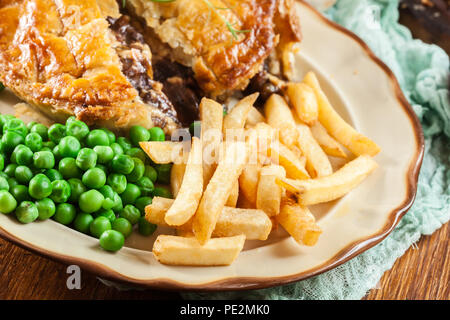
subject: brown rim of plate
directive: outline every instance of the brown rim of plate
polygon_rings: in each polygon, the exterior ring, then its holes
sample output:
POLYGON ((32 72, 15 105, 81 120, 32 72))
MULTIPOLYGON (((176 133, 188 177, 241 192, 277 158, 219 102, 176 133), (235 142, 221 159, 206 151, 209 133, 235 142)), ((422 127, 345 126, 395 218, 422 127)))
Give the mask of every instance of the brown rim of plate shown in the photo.
POLYGON ((352 32, 329 20, 317 11, 313 7, 302 0, 296 0, 304 5, 322 20, 332 27, 352 38, 363 48, 366 53, 388 76, 395 91, 397 99, 409 118, 414 129, 416 140, 416 154, 410 165, 406 176, 407 184, 407 195, 402 204, 390 213, 388 221, 379 232, 360 240, 354 242, 343 249, 326 262, 312 269, 296 274, 278 277, 241 277, 227 278, 200 284, 190 285, 165 278, 149 280, 142 280, 131 278, 112 270, 105 266, 92 261, 54 253, 43 248, 37 247, 14 236, 0 227, 0 236, 21 247, 45 257, 51 258, 68 265, 76 264, 85 270, 105 279, 138 287, 144 287, 163 290, 184 291, 188 290, 207 291, 242 290, 259 289, 286 284, 306 279, 330 270, 344 263, 377 244, 389 235, 414 202, 417 189, 417 183, 424 152, 424 138, 420 122, 405 97, 394 74, 385 63, 381 61, 361 39, 352 32))

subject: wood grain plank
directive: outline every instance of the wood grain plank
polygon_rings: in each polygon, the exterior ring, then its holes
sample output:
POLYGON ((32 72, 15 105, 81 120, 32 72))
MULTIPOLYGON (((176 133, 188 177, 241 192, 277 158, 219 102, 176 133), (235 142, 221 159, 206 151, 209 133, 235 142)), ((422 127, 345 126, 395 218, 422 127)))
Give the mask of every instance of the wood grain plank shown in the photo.
POLYGON ((380 281, 379 289, 372 289, 364 299, 371 300, 422 300, 435 299, 446 300, 450 299, 450 290, 449 286, 450 280, 450 249, 449 245, 450 231, 449 222, 431 236, 423 236, 417 244, 408 249, 401 258, 397 260, 392 269, 386 272, 380 281))

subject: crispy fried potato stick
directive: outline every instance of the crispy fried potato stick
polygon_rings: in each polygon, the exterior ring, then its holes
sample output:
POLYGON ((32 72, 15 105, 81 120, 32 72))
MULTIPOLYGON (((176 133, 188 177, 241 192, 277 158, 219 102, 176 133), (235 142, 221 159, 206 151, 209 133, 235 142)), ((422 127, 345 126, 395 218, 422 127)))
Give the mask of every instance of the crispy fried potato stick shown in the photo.
POLYGON ((281 179, 276 180, 279 184, 287 190, 293 192, 297 195, 299 203, 305 206, 315 204, 331 201, 340 198, 349 192, 361 183, 378 165, 369 155, 362 155, 346 164, 332 175, 315 179, 303 180, 281 179))
POLYGON ((326 130, 320 122, 316 122, 315 124, 310 127, 313 136, 325 153, 331 156, 342 158, 347 158, 347 155, 344 150, 342 146, 332 137, 328 134, 326 130))
POLYGON ((167 164, 171 163, 178 162, 183 155, 184 150, 184 146, 183 142, 161 141, 148 141, 146 142, 139 142, 140 146, 153 162, 159 164, 167 164))
POLYGON ((159 235, 153 246, 153 252, 157 260, 163 264, 174 265, 205 266, 211 266, 230 265, 236 258, 243 248, 246 236, 242 235, 232 237, 220 238, 213 238, 202 245, 195 237, 182 237, 166 235, 159 235))
POLYGON ((262 210, 270 217, 272 217, 279 214, 282 195, 283 189, 275 182, 276 178, 282 178, 286 176, 286 171, 282 166, 274 165, 270 165, 262 168, 260 172, 260 176, 257 191, 257 195, 256 208, 262 210))
POLYGON ((309 72, 305 77, 303 81, 311 87, 312 87, 315 92, 319 107, 319 120, 329 133, 339 142, 349 149, 354 154, 358 156, 365 154, 373 156, 380 152, 380 147, 374 142, 367 137, 357 131, 342 119, 338 113, 334 110, 327 97, 321 88, 317 78, 313 72, 309 72))
POLYGON ((317 100, 315 96, 314 90, 305 83, 289 83, 287 86, 286 93, 300 120, 309 125, 315 124, 318 120, 318 105, 317 100))
POLYGON ((165 216, 165 219, 168 224, 172 226, 177 226, 185 224, 195 213, 199 204, 199 202, 203 192, 203 180, 202 157, 202 143, 198 138, 194 137, 192 139, 192 145, 181 186, 175 200, 165 216))
POLYGON ((218 218, 229 196, 234 185, 241 173, 247 161, 247 150, 244 142, 227 142, 225 148, 225 153, 221 160, 219 158, 219 163, 203 195, 193 221, 193 230, 199 242, 203 244, 209 240, 214 229, 218 218))
POLYGON ((333 172, 331 164, 327 156, 318 143, 314 138, 308 126, 304 124, 298 123, 297 126, 298 132, 299 134, 298 145, 303 154, 306 158, 306 168, 312 177, 321 177, 329 175, 333 172))
POLYGON ((272 95, 267 101, 265 105, 265 114, 268 124, 279 131, 280 141, 288 147, 294 146, 297 142, 298 134, 295 121, 292 113, 289 107, 284 98, 276 94, 272 94, 272 95))
POLYGON ((316 224, 314 217, 307 207, 302 206, 297 204, 286 204, 282 206, 280 214, 275 218, 283 227, 299 244, 303 244, 309 246, 314 246, 317 242, 319 237, 322 232, 321 228, 316 224))

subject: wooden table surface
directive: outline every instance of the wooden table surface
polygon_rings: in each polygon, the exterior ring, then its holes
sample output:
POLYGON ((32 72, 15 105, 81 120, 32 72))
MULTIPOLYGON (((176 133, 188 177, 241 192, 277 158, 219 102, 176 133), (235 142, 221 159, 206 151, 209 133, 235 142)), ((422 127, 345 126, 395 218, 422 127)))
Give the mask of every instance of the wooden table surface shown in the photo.
MULTIPOLYGON (((69 290, 66 285, 68 275, 66 271, 68 266, 36 255, 11 244, 0 238, 0 299, 180 299, 179 293, 147 290, 141 291, 119 291, 114 288, 106 286, 93 275, 82 271, 81 282, 81 289, 69 290)), ((450 291, 449 287, 450 279, 450 262, 449 241, 450 229, 448 223, 432 235, 422 237, 418 243, 407 250, 403 256, 397 260, 392 269, 386 272, 375 289, 371 290, 364 299, 372 300, 377 299, 450 299, 450 291)), ((441 37, 437 40, 429 35, 406 13, 402 13, 400 20, 412 30, 414 35, 428 42, 436 42, 446 49, 450 48, 449 43, 449 38, 441 37)))

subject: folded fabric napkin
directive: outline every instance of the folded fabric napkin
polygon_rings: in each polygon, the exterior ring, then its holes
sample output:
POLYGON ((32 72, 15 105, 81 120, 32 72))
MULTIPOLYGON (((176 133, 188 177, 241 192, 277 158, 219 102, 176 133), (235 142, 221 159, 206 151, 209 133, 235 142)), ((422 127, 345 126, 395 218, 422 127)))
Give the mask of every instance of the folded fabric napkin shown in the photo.
POLYGON ((183 297, 189 299, 361 299, 370 289, 374 288, 385 271, 390 269, 394 263, 414 242, 418 241, 421 235, 430 235, 450 219, 450 142, 449 59, 443 50, 436 46, 427 44, 413 39, 409 30, 398 23, 398 0, 340 0, 325 13, 329 18, 354 32, 364 40, 371 48, 395 73, 405 95, 414 109, 422 124, 426 142, 425 155, 419 179, 419 186, 415 203, 392 233, 378 245, 333 270, 309 279, 288 285, 267 289, 248 291, 208 293, 183 293, 183 297))

